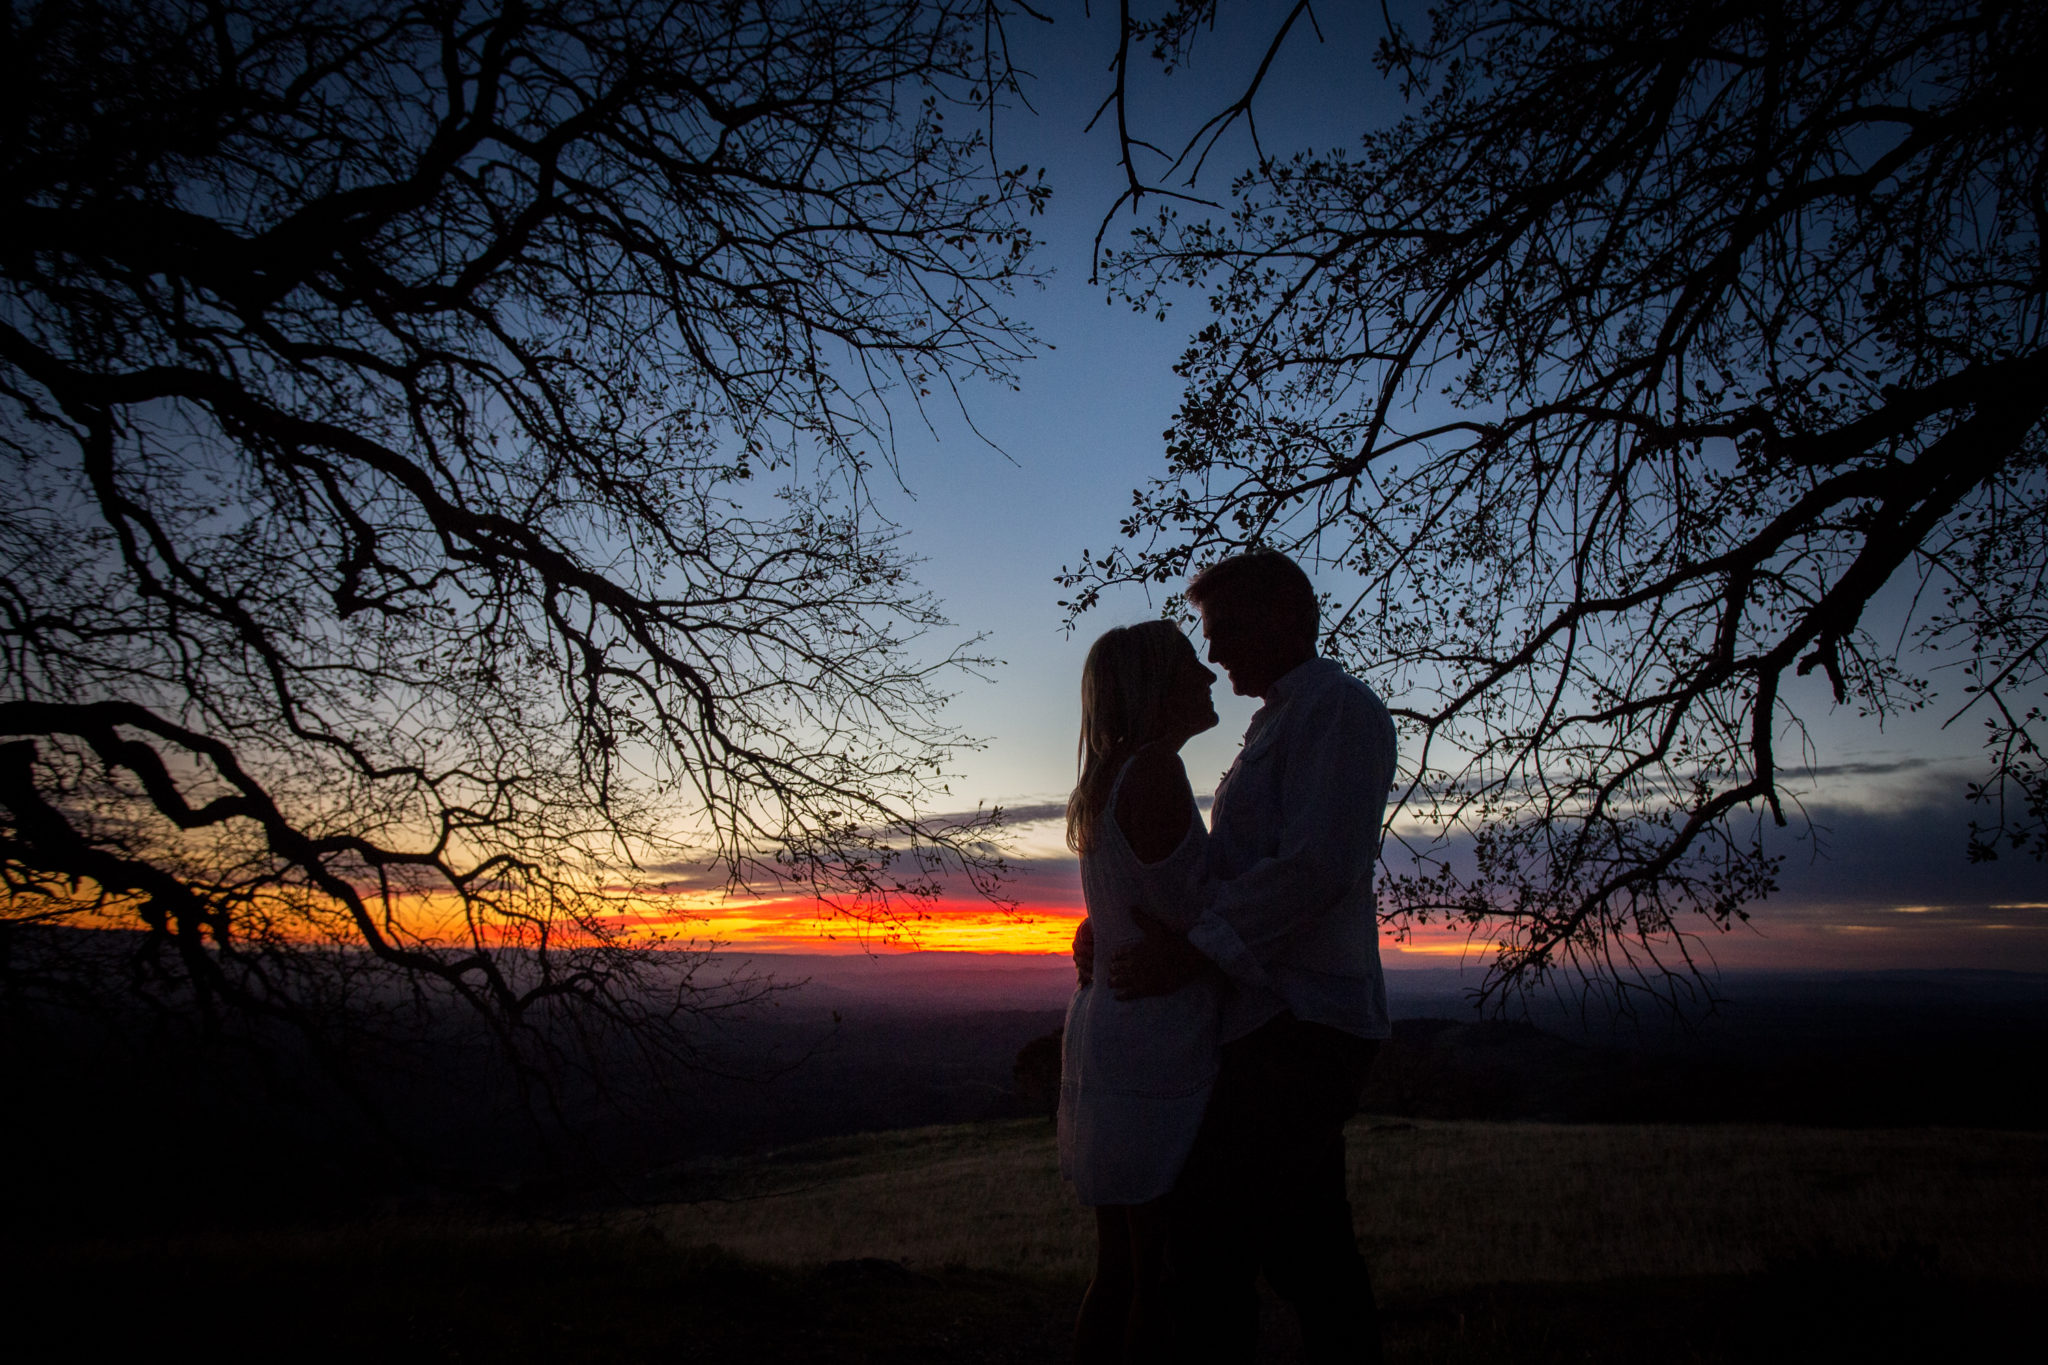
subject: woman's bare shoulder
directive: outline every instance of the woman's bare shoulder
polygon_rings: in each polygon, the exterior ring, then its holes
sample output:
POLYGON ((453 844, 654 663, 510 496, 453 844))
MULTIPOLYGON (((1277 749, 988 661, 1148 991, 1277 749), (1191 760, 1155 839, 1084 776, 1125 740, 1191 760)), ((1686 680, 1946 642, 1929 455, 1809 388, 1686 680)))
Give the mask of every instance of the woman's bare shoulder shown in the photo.
POLYGON ((1114 817, 1122 833, 1141 862, 1158 862, 1172 853, 1185 837, 1194 807, 1191 787, 1178 751, 1162 744, 1141 748, 1131 761, 1120 786, 1114 817))

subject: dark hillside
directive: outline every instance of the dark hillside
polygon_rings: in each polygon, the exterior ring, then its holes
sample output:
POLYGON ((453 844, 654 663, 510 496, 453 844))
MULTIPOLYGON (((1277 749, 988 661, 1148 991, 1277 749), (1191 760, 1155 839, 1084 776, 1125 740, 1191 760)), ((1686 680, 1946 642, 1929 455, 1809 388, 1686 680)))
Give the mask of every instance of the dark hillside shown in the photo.
MULTIPOLYGON (((1047 1042, 1021 1072, 1019 1055, 1060 1025, 1057 1007, 1020 1007, 1063 988, 1055 973, 952 968, 936 1005, 908 992, 902 970, 874 973, 876 990, 829 988, 815 1004, 801 988, 702 1032, 700 1068, 671 1074, 559 1075, 550 1110, 492 1063, 488 1042, 453 1019, 401 1039, 361 1037, 350 1056, 366 1110, 285 1037, 206 1047, 156 1031, 148 1017, 114 1018, 15 1004, 0 1053, 12 1118, 0 1133, 0 1157, 24 1177, 11 1184, 5 1207, 17 1219, 266 1218, 282 1210, 471 1197, 585 1201, 623 1191, 660 1198, 684 1163, 837 1135, 1042 1114, 1056 1089, 1047 1042), (995 1008, 972 1008, 983 987, 995 1008)), ((1366 1113, 1415 1119, 2048 1128, 2048 1094, 2031 1081, 2048 1069, 2048 980, 1990 972, 1727 978, 1722 1004, 1701 1018, 1595 1022, 1565 1004, 1536 1002, 1521 1017, 1482 1019, 1460 995, 1453 974, 1405 973, 1395 979, 1396 1028, 1363 1100, 1366 1113)))

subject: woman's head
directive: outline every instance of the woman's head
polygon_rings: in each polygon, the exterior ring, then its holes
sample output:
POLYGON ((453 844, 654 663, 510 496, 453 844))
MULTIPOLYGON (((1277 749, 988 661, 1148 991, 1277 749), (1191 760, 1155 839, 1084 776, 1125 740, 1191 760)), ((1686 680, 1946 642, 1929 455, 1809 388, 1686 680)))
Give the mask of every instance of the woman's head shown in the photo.
POLYGON ((1077 786, 1068 807, 1068 843, 1082 851, 1122 762, 1146 744, 1162 742, 1176 745, 1218 723, 1208 692, 1216 676, 1203 666, 1186 636, 1169 621, 1155 620, 1108 630, 1092 646, 1083 668, 1077 786))

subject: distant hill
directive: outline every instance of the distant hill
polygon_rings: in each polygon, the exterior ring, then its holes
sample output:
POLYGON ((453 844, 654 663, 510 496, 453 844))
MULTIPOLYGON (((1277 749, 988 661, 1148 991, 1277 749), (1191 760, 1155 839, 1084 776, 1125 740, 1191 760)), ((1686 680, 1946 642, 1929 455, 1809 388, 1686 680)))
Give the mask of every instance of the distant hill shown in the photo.
POLYGON ((853 1005, 928 1012, 1063 1009, 1076 984, 1073 966, 1068 958, 1027 955, 922 952, 863 954, 729 954, 723 959, 730 965, 796 986, 785 998, 785 1004, 813 1009, 842 1009, 853 1005))
MULTIPOLYGON (((624 1178, 692 1158, 757 1152, 793 1142, 921 1125, 1021 1118, 1045 1111, 1047 1045, 1020 1071, 1018 1054, 1059 1027, 1072 977, 1064 961, 913 957, 763 962, 787 980, 808 969, 809 981, 745 1015, 705 1020, 697 1069, 664 1076, 655 1088, 600 1087, 572 1076, 540 1123, 516 1087, 488 1079, 473 1038, 426 1036, 402 1050, 403 1065, 365 1073, 380 1114, 369 1121, 303 1065, 243 1056, 189 1059, 109 1020, 81 1029, 53 1015, 10 1030, 0 1069, 12 1116, 0 1136, 0 1158, 38 1177, 13 1186, 8 1202, 18 1210, 52 1200, 76 1214, 76 1190, 91 1189, 110 1206, 182 1198, 216 1210, 239 1188, 258 1205, 286 1187, 350 1206, 387 1189, 524 1188, 563 1164, 593 1160, 624 1178), (220 1133, 234 1133, 236 1182, 200 1190, 162 1173, 213 1168, 220 1133)), ((1534 998, 1503 1018, 1482 1016, 1456 972, 1393 973, 1394 1031, 1363 1100, 1366 1113, 1415 1119, 1705 1123, 1756 1122, 1865 1127, 1956 1126, 2048 1130, 2048 977, 2001 973, 1729 974, 1716 1003, 1675 1018, 1648 1009, 1632 1017, 1570 999, 1534 998)))
POLYGON ((1920 1036, 1784 1034, 1748 1045, 1724 1038, 1686 1048, 1603 1046, 1546 1032, 1527 1021, 1396 1020, 1394 1036, 1382 1051, 1361 1106, 1368 1113, 1442 1119, 1517 1119, 1561 1122, 1776 1123, 1869 1127, 1949 1126, 2048 1129, 2048 1094, 2030 1080, 2048 1068, 2048 1030, 1944 1029, 1920 1036))

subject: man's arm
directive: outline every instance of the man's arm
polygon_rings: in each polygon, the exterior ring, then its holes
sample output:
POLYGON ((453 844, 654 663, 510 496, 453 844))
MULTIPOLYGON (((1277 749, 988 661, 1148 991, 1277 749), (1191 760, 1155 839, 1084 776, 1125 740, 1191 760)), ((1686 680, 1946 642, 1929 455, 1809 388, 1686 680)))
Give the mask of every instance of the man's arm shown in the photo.
POLYGON ((1329 688, 1304 715, 1292 717, 1282 740, 1282 826, 1277 851, 1231 879, 1205 884, 1208 902, 1188 934, 1188 941, 1239 983, 1257 988, 1269 983, 1265 966, 1301 929, 1326 912, 1371 873, 1377 859, 1386 798, 1395 771, 1395 737, 1390 716, 1367 692, 1348 684, 1329 688))
POLYGON ((1134 906, 1132 915, 1143 936, 1140 942, 1120 950, 1112 959, 1105 981, 1118 999, 1129 1000, 1170 994, 1207 973, 1218 973, 1217 966, 1189 943, 1183 931, 1134 906))

